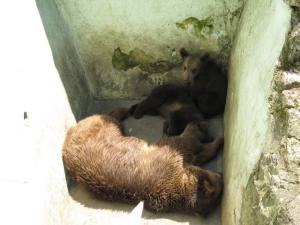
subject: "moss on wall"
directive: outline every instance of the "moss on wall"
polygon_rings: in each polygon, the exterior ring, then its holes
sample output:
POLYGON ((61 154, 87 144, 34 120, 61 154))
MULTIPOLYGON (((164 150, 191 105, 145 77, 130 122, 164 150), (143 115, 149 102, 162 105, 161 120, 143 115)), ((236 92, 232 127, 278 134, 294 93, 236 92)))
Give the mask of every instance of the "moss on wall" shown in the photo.
POLYGON ((127 71, 128 69, 133 68, 138 66, 142 71, 149 73, 162 73, 167 72, 173 68, 179 65, 178 61, 177 65, 167 60, 157 59, 150 55, 145 53, 143 50, 136 48, 135 49, 130 51, 129 54, 124 54, 126 53, 122 52, 120 48, 116 48, 118 49, 115 49, 112 58, 112 64, 115 69, 127 71))
POLYGON ((177 28, 180 29, 188 31, 196 37, 198 38, 199 37, 207 38, 212 33, 213 25, 213 19, 212 17, 208 17, 204 19, 200 20, 194 17, 190 17, 180 22, 176 23, 177 28))
MULTIPOLYGON (((84 1, 68 0, 51 0, 37 1, 44 23, 57 65, 69 65, 78 75, 88 89, 92 97, 97 99, 108 98, 139 98, 147 94, 155 85, 171 81, 178 82, 181 72, 178 66, 182 62, 178 53, 179 48, 184 47, 194 52, 205 50, 211 51, 221 56, 223 62, 227 61, 230 49, 238 19, 237 11, 242 5, 243 0, 214 0, 210 1, 202 0, 198 1, 190 0, 182 1, 178 0, 152 1, 127 0, 123 1, 98 1, 88 0, 84 1), (65 29, 59 29, 52 24, 65 24, 65 29), (71 45, 71 51, 66 51, 64 46, 71 45), (66 36, 66 40, 62 40, 61 36, 66 36), (58 11, 55 15, 51 11, 58 11), (56 7, 47 7, 51 4, 56 7)), ((64 77, 70 74, 69 70, 60 69, 61 76, 64 77)), ((63 81, 68 86, 71 79, 63 81)), ((73 98, 78 98, 69 94, 73 98)))

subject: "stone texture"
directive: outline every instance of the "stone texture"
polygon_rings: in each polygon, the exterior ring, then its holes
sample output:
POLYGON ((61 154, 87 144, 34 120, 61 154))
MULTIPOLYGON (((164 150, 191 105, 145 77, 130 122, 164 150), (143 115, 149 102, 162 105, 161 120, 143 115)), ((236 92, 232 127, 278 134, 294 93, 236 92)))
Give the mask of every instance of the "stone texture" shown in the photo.
POLYGON ((300 87, 300 77, 299 73, 295 72, 291 72, 279 70, 275 72, 274 79, 274 83, 276 86, 275 88, 279 91, 285 90, 288 89, 300 87))
MULTIPOLYGON (((241 211, 239 224, 248 225, 292 225, 299 224, 299 215, 300 211, 299 206, 300 182, 299 155, 300 142, 299 139, 300 129, 299 96, 299 73, 290 59, 294 59, 294 51, 287 51, 288 47, 294 44, 290 42, 296 25, 292 23, 291 31, 287 37, 286 42, 284 47, 272 81, 269 99, 269 118, 268 122, 269 130, 269 136, 264 146, 259 159, 252 172, 243 193, 241 211), (288 71, 281 71, 284 69, 288 71)), ((294 16, 298 13, 292 12, 292 21, 299 20, 294 16)))
POLYGON ((299 168, 300 162, 300 140, 299 140, 295 138, 288 138, 286 144, 286 151, 285 158, 286 164, 291 172, 296 174, 300 174, 300 166, 299 168))
POLYGON ((300 88, 292 88, 294 89, 285 90, 282 92, 283 98, 283 104, 285 107, 294 108, 300 108, 300 88))
MULTIPOLYGON (((271 124, 272 110, 276 113, 276 119, 280 115, 284 120, 286 109, 282 106, 281 93, 272 93, 271 85, 276 67, 289 30, 291 14, 290 8, 283 1, 261 0, 257 1, 246 1, 241 17, 231 55, 229 73, 229 84, 225 117, 224 181, 225 187, 222 208, 222 225, 263 225, 272 224, 271 219, 277 216, 280 206, 278 195, 284 196, 286 192, 284 188, 278 188, 287 184, 282 178, 287 177, 287 173, 281 171, 280 167, 284 168, 285 162, 280 156, 279 151, 280 142, 273 138, 273 130, 284 128, 285 123, 280 122, 273 128, 271 124), (274 102, 277 107, 270 110, 269 100, 274 102)), ((291 84, 297 81, 290 79, 291 84)))
POLYGON ((285 0, 285 2, 292 6, 299 7, 300 7, 300 1, 298 0, 285 0))
POLYGON ((287 41, 284 49, 282 55, 282 61, 284 61, 283 65, 284 69, 289 71, 294 70, 300 71, 300 64, 299 60, 300 56, 300 8, 296 8, 293 12, 293 15, 291 23, 293 27, 290 32, 289 36, 287 37, 287 41))
MULTIPOLYGON (((292 218, 291 224, 300 224, 300 194, 298 195, 293 199, 292 199, 287 208, 288 216, 288 218, 292 218)), ((300 7, 300 4, 299 5, 300 7)))
POLYGON ((297 109, 291 108, 293 109, 288 109, 287 114, 288 112, 288 125, 287 130, 288 128, 287 135, 288 135, 296 138, 300 140, 300 111, 297 109))

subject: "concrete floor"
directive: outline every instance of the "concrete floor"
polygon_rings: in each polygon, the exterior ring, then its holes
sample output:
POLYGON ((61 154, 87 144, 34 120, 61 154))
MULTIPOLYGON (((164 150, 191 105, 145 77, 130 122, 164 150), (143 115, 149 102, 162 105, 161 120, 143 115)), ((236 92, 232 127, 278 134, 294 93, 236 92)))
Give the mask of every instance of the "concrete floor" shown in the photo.
MULTIPOLYGON (((84 209, 81 207, 72 208, 72 215, 76 215, 76 210, 80 214, 87 214, 87 210, 91 218, 94 214, 98 214, 94 219, 98 218, 102 213, 101 219, 103 224, 116 224, 120 223, 120 214, 118 214, 119 222, 113 220, 117 219, 110 213, 115 212, 124 212, 126 216, 135 207, 124 204, 101 201, 97 199, 83 187, 72 182, 69 186, 69 192, 74 201, 78 202, 86 208, 84 209)), ((142 222, 138 224, 162 224, 166 225, 177 224, 204 225, 220 225, 220 208, 218 208, 206 218, 198 216, 190 215, 179 213, 167 213, 155 214, 144 210, 142 216, 142 222)), ((159 117, 145 116, 141 119, 137 120, 133 118, 128 118, 124 123, 125 131, 128 134, 140 137, 145 139, 152 143, 156 141, 162 134, 162 129, 163 119, 159 117)), ((108 112, 114 108, 119 106, 123 106, 127 107, 135 103, 137 101, 118 100, 110 101, 105 101, 97 102, 89 109, 90 113, 88 114, 104 113, 108 112)), ((218 117, 211 120, 209 129, 211 134, 213 135, 217 133, 223 132, 222 125, 222 117, 218 117)), ((216 171, 222 171, 222 154, 220 153, 217 158, 203 167, 209 169, 216 171)), ((71 224, 83 224, 78 222, 78 220, 73 220, 71 224)))

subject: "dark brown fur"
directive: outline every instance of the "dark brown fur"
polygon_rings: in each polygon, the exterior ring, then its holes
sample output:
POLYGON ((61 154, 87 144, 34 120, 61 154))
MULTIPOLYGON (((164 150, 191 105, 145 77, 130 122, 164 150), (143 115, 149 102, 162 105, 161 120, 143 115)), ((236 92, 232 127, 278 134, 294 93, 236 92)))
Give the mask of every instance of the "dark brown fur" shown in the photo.
POLYGON ((216 137, 212 142, 208 143, 203 143, 203 141, 206 141, 207 125, 205 122, 193 122, 188 124, 181 135, 177 136, 165 136, 160 139, 155 145, 162 146, 167 146, 173 149, 182 154, 184 161, 195 165, 199 166, 213 159, 217 154, 221 144, 223 143, 223 139, 220 137, 216 137))
POLYGON ((226 75, 223 71, 222 66, 216 62, 216 60, 212 59, 209 54, 199 55, 201 54, 191 54, 187 52, 183 47, 180 51, 180 53, 184 61, 183 64, 183 78, 186 82, 190 95, 194 101, 197 107, 200 111, 205 117, 211 117, 224 112, 225 105, 227 92, 227 80, 226 75))
MULTIPOLYGON (((166 137, 161 139, 157 145, 150 145, 143 140, 135 137, 127 137, 123 134, 119 120, 127 113, 126 109, 115 110, 111 115, 95 115, 87 118, 81 121, 74 127, 69 130, 66 136, 62 152, 63 160, 66 168, 69 172, 71 177, 78 182, 87 185, 89 189, 104 199, 121 201, 131 203, 136 203, 143 200, 147 209, 157 212, 162 211, 175 211, 179 210, 203 214, 210 212, 216 205, 219 201, 222 189, 222 181, 221 176, 217 173, 201 169, 202 168, 189 164, 195 159, 188 156, 198 153, 196 149, 200 152, 212 151, 209 147, 201 146, 199 139, 203 138, 203 133, 197 124, 188 126, 184 133, 179 137, 166 137)), ((215 140, 220 144, 221 140, 215 140)), ((215 144, 215 148, 220 147, 215 144)))
POLYGON ((170 135, 176 135, 180 134, 188 123, 198 121, 203 119, 203 117, 211 117, 224 112, 227 90, 227 79, 220 65, 207 54, 203 55, 189 54, 183 47, 180 51, 180 53, 184 61, 183 64, 183 79, 186 81, 184 85, 167 84, 154 88, 146 99, 139 103, 131 107, 131 113, 136 119, 140 118, 144 115, 160 115, 166 118, 164 126, 164 133, 170 135))
POLYGON ((133 116, 138 119, 147 114, 150 115, 159 115, 163 116, 166 120, 164 124, 164 128, 163 132, 168 135, 177 135, 181 134, 185 127, 189 122, 194 122, 203 120, 203 117, 188 94, 188 91, 185 86, 172 84, 168 84, 160 86, 153 89, 148 97, 140 103, 135 105, 131 107, 130 111, 133 116))

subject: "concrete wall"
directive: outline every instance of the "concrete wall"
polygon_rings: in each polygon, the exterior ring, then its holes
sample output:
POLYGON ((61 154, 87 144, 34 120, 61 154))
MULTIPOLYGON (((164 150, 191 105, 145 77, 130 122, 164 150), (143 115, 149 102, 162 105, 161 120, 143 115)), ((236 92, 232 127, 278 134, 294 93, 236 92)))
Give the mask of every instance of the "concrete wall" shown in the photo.
MULTIPOLYGON (((0 57, 2 63, 1 67, 0 86, 1 112, 0 120, 1 124, 0 131, 1 140, 0 175, 0 190, 1 224, 11 225, 22 224, 38 225, 89 224, 140 224, 141 209, 128 216, 133 206, 127 207, 125 211, 117 210, 101 210, 95 209, 97 200, 87 194, 81 197, 82 201, 92 203, 93 207, 85 207, 82 203, 73 200, 68 191, 61 155, 61 149, 66 131, 76 122, 68 101, 66 93, 59 75, 54 65, 51 52, 36 6, 33 2, 29 3, 24 1, 18 3, 18 8, 13 1, 5 4, 5 10, 0 16, 0 22, 3 33, 0 43, 1 48, 0 57), (28 32, 28 24, 30 24, 30 32, 28 32)), ((97 206, 102 209, 109 206, 105 205, 97 206)))
POLYGON ((222 61, 226 61, 230 50, 235 30, 242 6, 243 0, 216 0, 210 1, 202 0, 198 1, 192 0, 182 1, 178 0, 152 1, 127 0, 123 1, 113 0, 108 1, 104 0, 97 1, 89 0, 84 1, 64 0, 36 0, 52 50, 55 62, 69 97, 72 108, 76 115, 84 114, 84 109, 90 96, 97 99, 110 98, 139 98, 148 93, 153 86, 172 80, 176 81, 180 76, 179 66, 181 62, 178 52, 179 47, 185 47, 194 51, 202 49, 210 50, 219 54, 222 61))
MULTIPOLYGON (((222 209, 222 221, 224 225, 260 225, 274 224, 278 215, 278 210, 281 206, 278 199, 285 198, 275 191, 278 187, 273 180, 283 181, 284 177, 279 176, 279 159, 272 157, 282 144, 281 137, 287 135, 286 130, 281 130, 285 123, 282 112, 278 111, 278 102, 274 105, 271 101, 274 90, 274 75, 279 65, 281 53, 290 27, 291 15, 291 8, 281 0, 259 0, 257 1, 247 1, 242 14, 231 56, 230 63, 229 86, 225 118, 225 137, 224 168, 225 188, 222 209), (262 176, 273 177, 270 179, 262 178, 262 176), (275 108, 276 114, 276 121, 273 114, 275 108), (272 165, 273 161, 278 164, 277 166, 272 165)), ((277 224, 290 224, 290 223, 275 223, 277 224)))
POLYGON ((65 91, 57 71, 53 63, 51 52, 35 4, 23 1, 18 3, 17 8, 14 2, 8 2, 4 4, 0 22, 3 32, 0 43, 1 49, 0 57, 1 61, 0 89, 1 107, 0 118, 1 124, 0 131, 1 141, 0 174, 1 224, 30 224, 34 225, 49 224, 61 224, 61 215, 69 199, 61 157, 61 147, 66 130, 75 123, 65 91))

